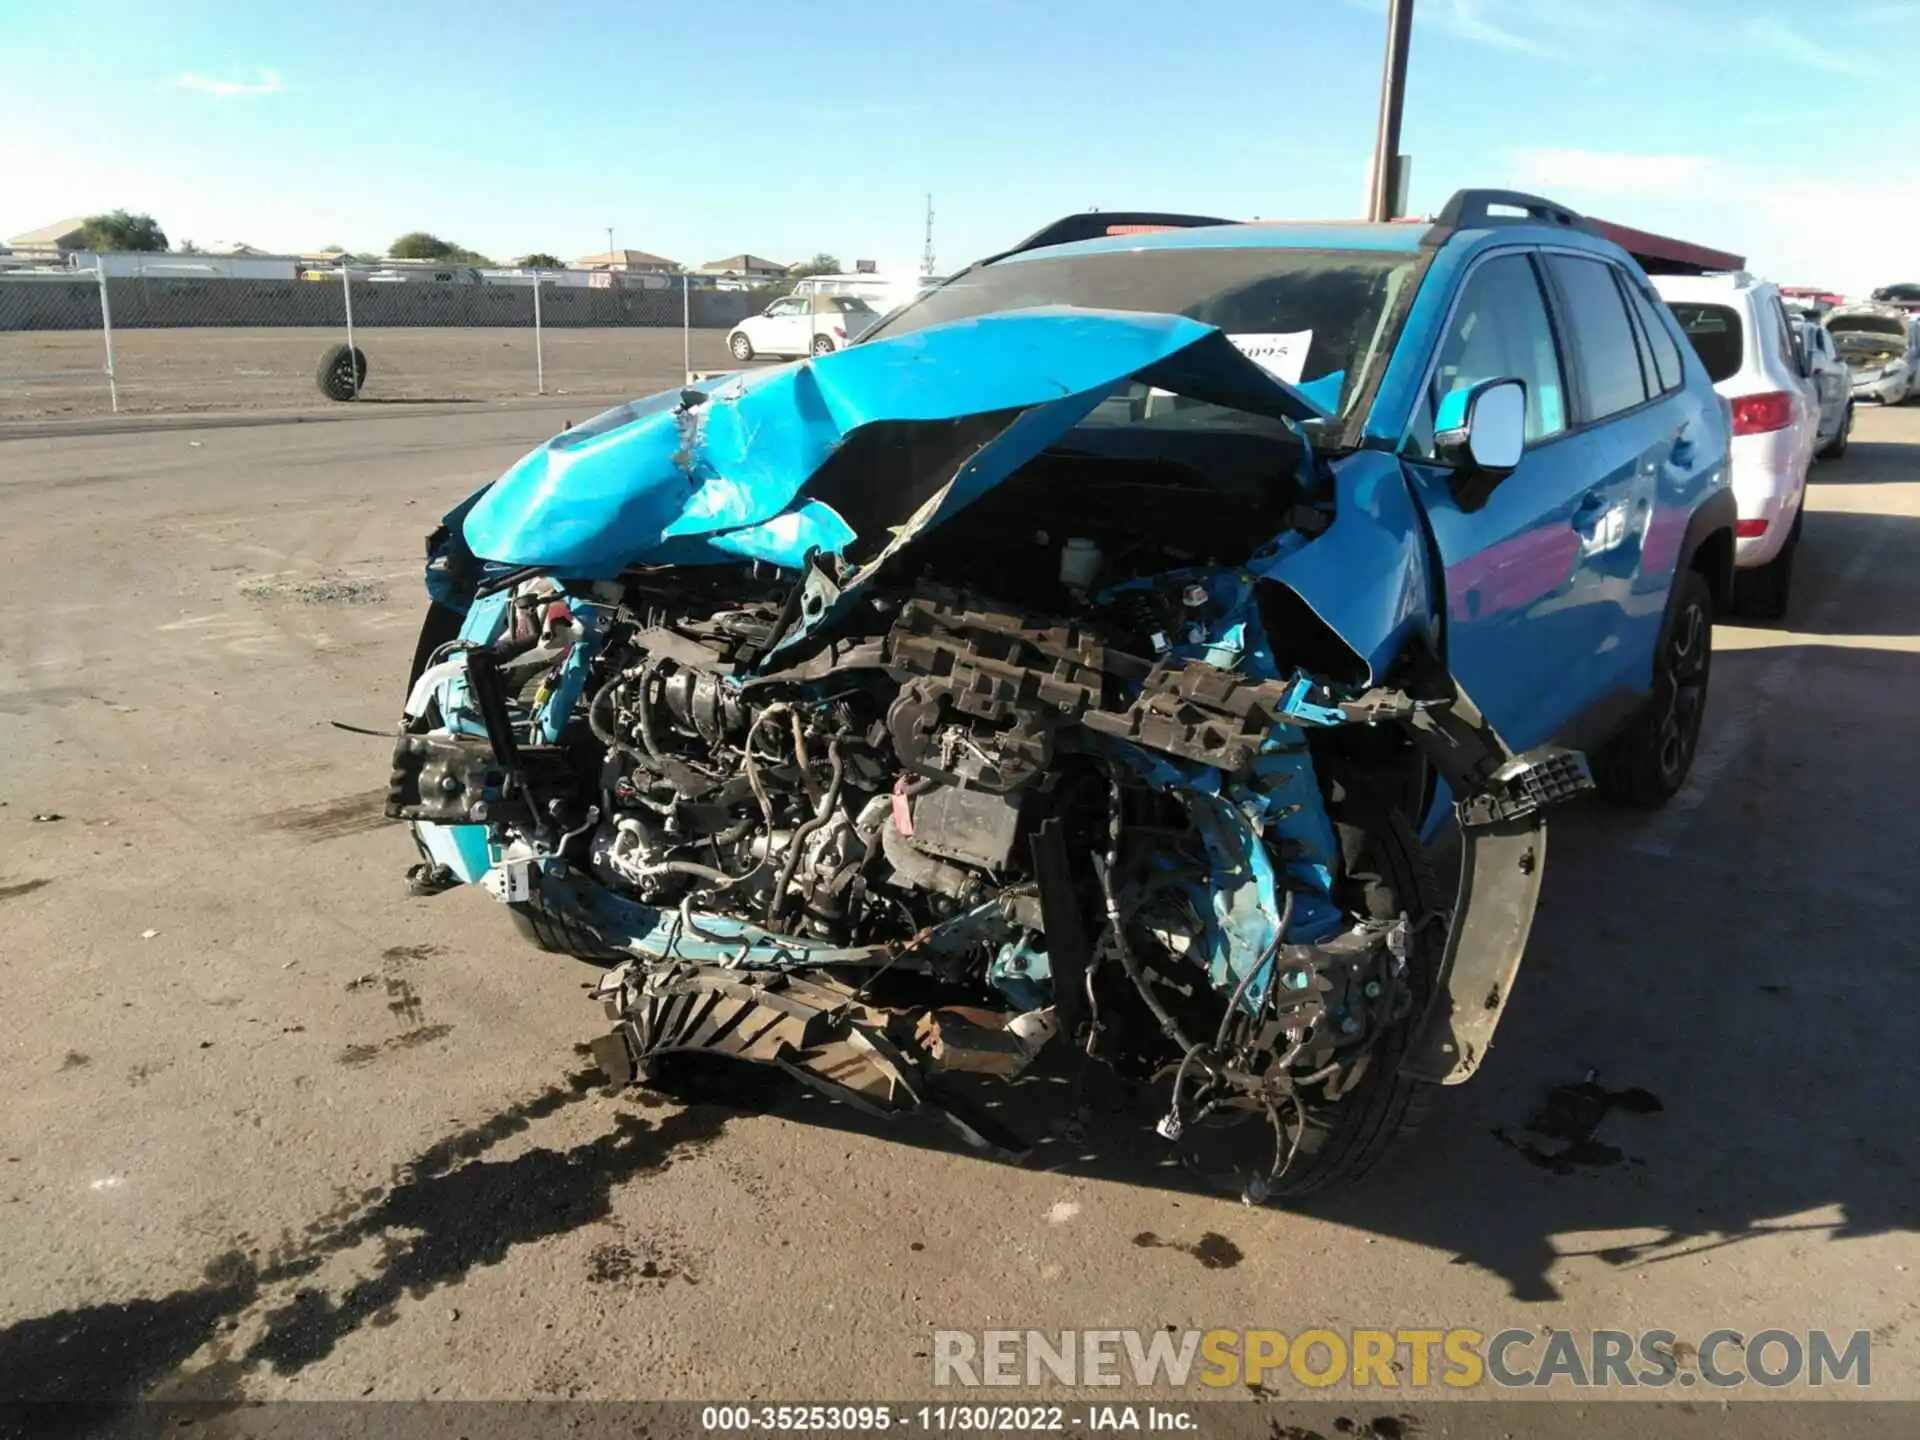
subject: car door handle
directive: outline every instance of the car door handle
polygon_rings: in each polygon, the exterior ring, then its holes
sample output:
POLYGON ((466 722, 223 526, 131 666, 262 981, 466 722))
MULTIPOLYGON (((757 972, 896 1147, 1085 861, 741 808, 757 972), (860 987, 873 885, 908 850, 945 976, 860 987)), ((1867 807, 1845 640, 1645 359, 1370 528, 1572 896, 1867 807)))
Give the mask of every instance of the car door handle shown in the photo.
POLYGON ((1695 446, 1691 438, 1684 436, 1676 438, 1670 452, 1671 463, 1682 466, 1690 465, 1694 456, 1695 446))
POLYGON ((1591 521, 1606 505, 1606 497, 1605 492, 1597 488, 1585 493, 1578 502, 1573 513, 1573 522, 1578 525, 1591 521))

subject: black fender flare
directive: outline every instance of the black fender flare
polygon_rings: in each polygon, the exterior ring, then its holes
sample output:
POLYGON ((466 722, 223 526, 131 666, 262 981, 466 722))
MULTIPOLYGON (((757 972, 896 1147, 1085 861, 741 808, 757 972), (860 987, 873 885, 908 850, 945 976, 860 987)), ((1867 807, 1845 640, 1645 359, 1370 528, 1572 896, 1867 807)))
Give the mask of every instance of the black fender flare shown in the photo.
POLYGON ((1723 532, 1727 538, 1723 555, 1710 556, 1711 569, 1702 569, 1717 602, 1724 602, 1731 592, 1734 562, 1734 541, 1738 516, 1737 504, 1730 486, 1722 486, 1704 500, 1689 517, 1677 560, 1677 570, 1703 568, 1696 564, 1702 549, 1723 532))

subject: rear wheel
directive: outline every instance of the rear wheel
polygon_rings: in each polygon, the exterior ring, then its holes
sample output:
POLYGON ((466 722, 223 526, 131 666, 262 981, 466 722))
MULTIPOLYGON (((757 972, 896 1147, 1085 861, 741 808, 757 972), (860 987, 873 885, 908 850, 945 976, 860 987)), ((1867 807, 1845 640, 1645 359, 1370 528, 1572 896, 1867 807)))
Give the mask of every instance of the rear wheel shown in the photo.
POLYGON ((1692 568, 1677 573, 1655 658, 1653 693, 1625 728, 1590 757, 1598 793, 1616 804, 1649 809, 1662 805, 1683 786, 1692 762, 1704 717, 1710 674, 1712 642, 1712 593, 1704 576, 1692 568))
POLYGON ((835 350, 835 343, 831 337, 824 335, 817 335, 813 341, 812 348, 813 355, 819 356, 831 353, 835 350))
POLYGON ((1797 513, 1792 531, 1779 553, 1767 564, 1736 571, 1730 607, 1733 614, 1742 618, 1765 621, 1778 621, 1786 615, 1790 594, 1793 564, 1799 540, 1801 521, 1797 513))
POLYGON ((1842 458, 1846 452, 1854 419, 1854 406, 1850 400, 1845 412, 1842 424, 1832 439, 1818 451, 1818 459, 1835 460, 1842 458))

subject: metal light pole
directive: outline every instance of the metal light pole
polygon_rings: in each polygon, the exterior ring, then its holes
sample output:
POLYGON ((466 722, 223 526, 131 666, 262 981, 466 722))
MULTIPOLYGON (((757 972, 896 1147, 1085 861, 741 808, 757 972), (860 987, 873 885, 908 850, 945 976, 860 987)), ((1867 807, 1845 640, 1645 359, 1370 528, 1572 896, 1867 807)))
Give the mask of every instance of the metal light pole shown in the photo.
POLYGON ((614 247, 614 231, 612 226, 606 227, 607 243, 608 269, 612 270, 615 264, 614 247))
POLYGON ((1392 219, 1397 195, 1401 129, 1407 64, 1413 16, 1413 0, 1389 0, 1386 51, 1367 220, 1379 222, 1392 219))

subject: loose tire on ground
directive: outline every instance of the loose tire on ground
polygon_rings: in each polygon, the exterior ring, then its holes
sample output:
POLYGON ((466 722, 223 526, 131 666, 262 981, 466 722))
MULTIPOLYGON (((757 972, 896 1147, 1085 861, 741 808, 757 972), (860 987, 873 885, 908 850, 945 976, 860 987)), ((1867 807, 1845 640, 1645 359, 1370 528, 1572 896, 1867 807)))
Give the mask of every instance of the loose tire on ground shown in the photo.
POLYGON ((1703 574, 1689 568, 1677 573, 1656 652, 1653 693, 1623 730, 1589 757, 1599 795, 1615 804, 1644 809, 1658 808, 1683 787, 1696 750, 1708 696, 1712 647, 1712 592, 1703 574))
POLYGON ((353 400, 364 388, 368 367, 364 351, 341 343, 333 346, 326 351, 316 372, 316 382, 322 393, 335 401, 353 400))

